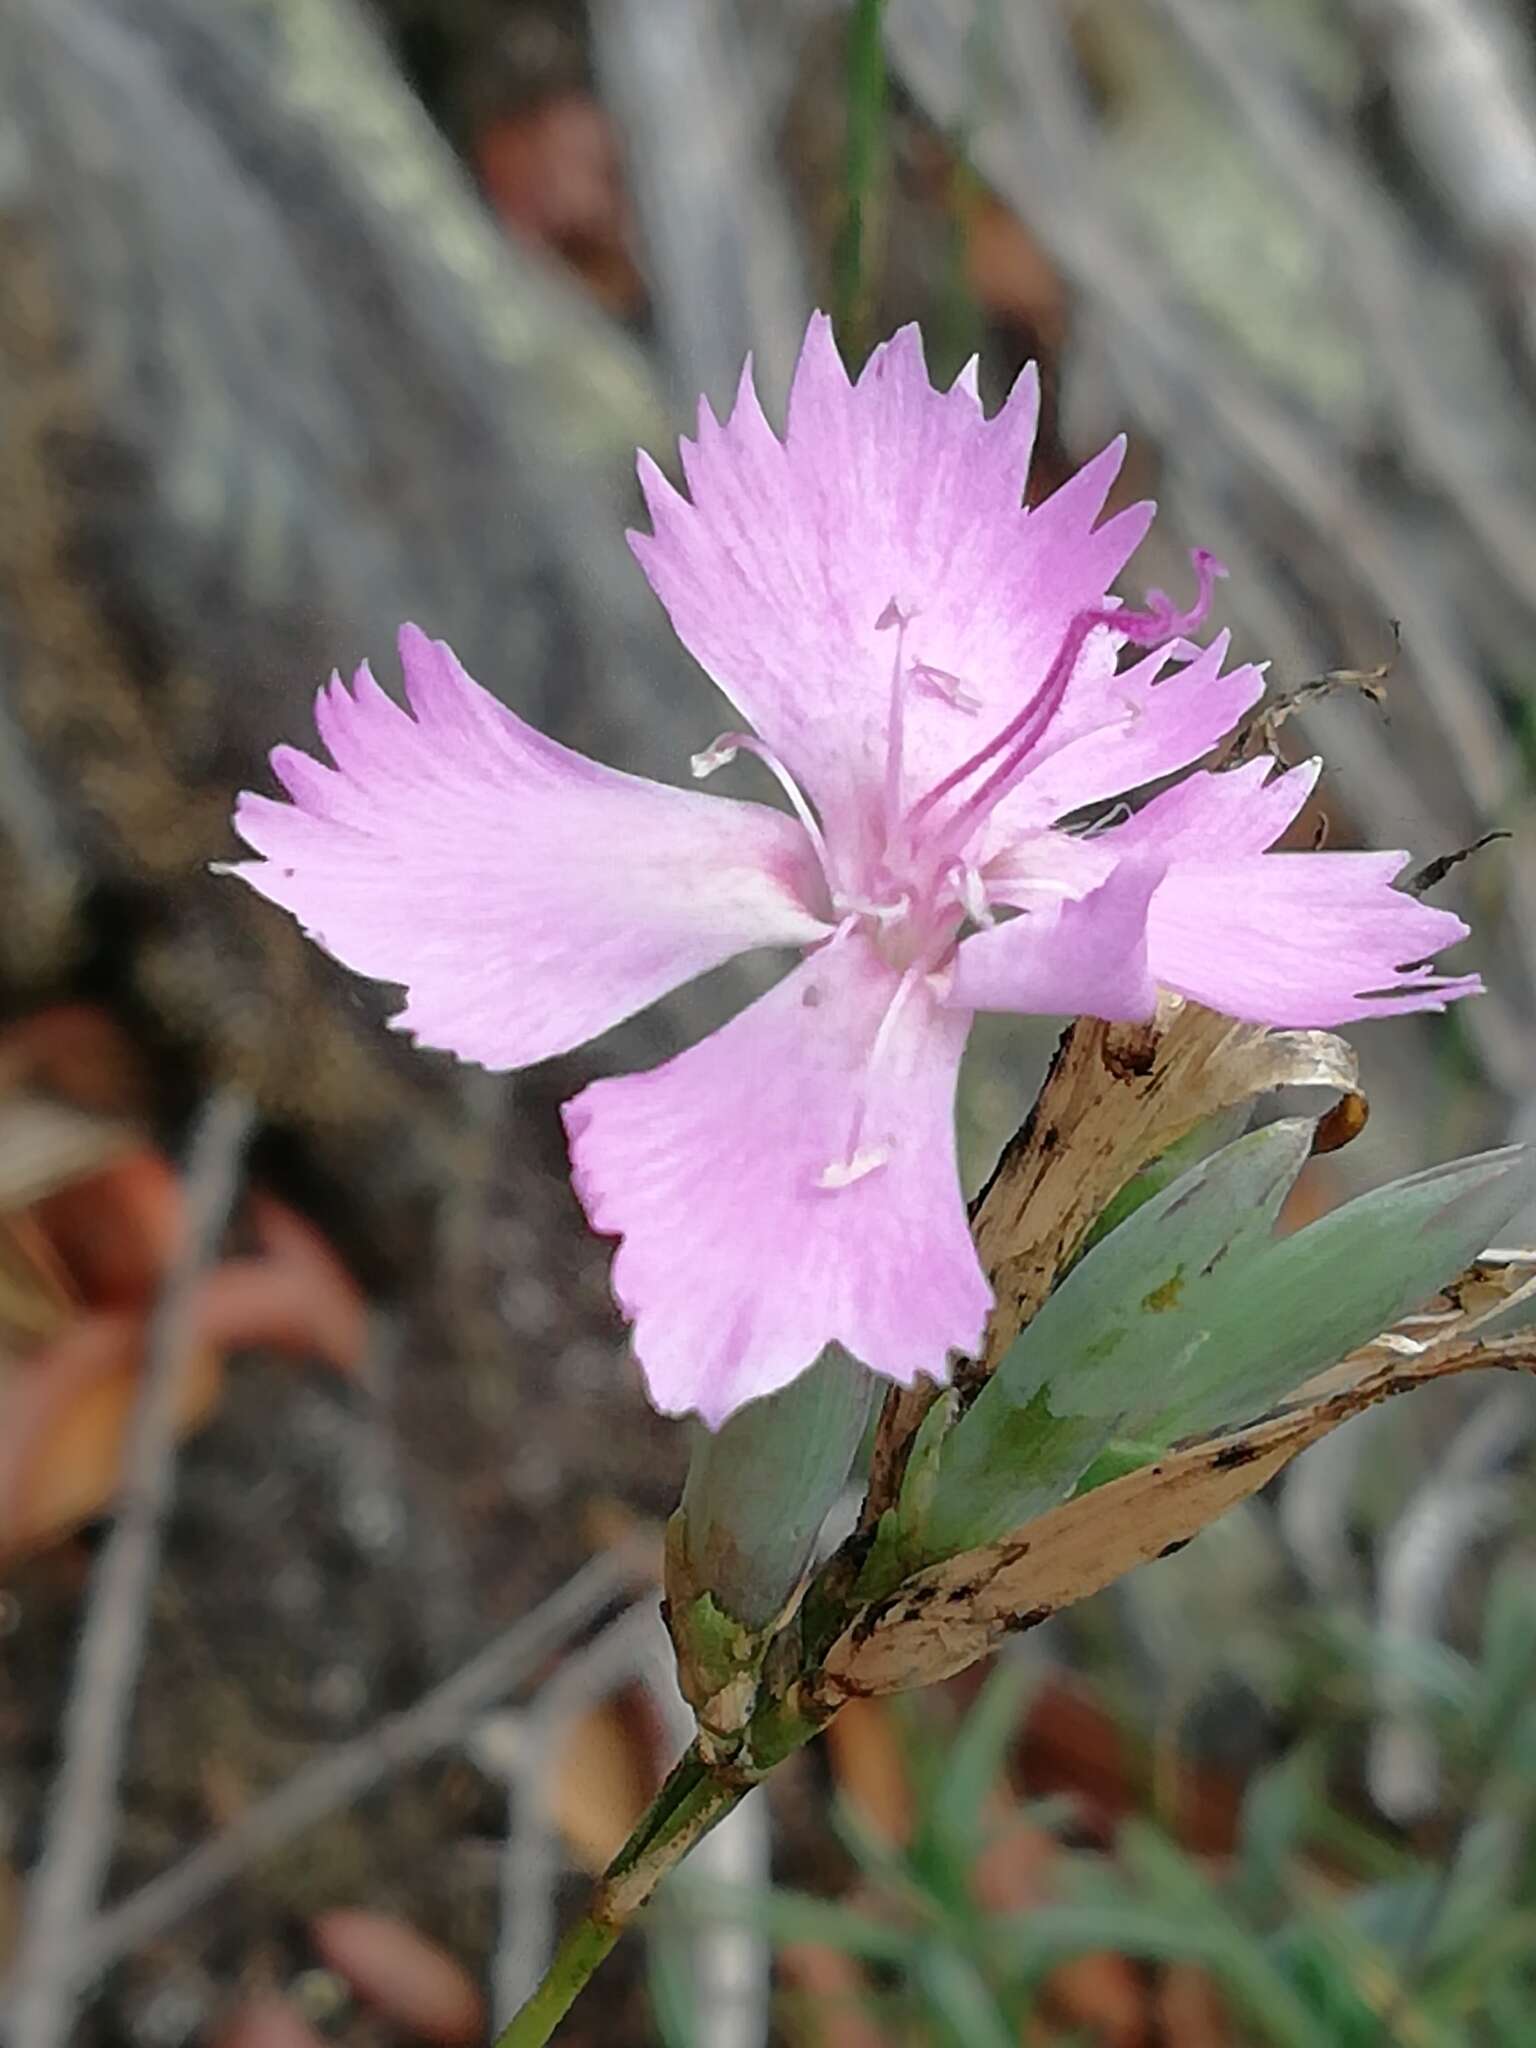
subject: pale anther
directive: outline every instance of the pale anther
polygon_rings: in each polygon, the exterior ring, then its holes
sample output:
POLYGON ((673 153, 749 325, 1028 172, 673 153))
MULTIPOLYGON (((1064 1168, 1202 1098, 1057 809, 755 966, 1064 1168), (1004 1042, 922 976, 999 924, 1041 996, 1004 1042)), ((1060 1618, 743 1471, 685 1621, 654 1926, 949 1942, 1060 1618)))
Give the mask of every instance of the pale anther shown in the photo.
POLYGON ((973 715, 981 710, 983 701, 966 687, 963 679, 926 661, 913 662, 910 672, 913 681, 919 689, 958 710, 973 715))
POLYGON ((736 741, 722 737, 706 749, 691 756, 690 767, 693 778, 701 780, 707 778, 736 759, 740 750, 736 741))

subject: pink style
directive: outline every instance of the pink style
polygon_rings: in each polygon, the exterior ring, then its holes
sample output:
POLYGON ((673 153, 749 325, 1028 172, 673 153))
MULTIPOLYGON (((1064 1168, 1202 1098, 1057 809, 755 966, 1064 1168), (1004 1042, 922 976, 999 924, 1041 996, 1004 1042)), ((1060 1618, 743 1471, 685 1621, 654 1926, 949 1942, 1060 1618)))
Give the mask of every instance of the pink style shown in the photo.
POLYGON ((969 370, 945 393, 932 389, 915 327, 898 333, 850 384, 824 317, 808 330, 781 441, 763 415, 748 373, 724 425, 705 407, 682 456, 687 498, 643 455, 639 470, 655 532, 632 545, 680 637, 753 730, 728 733, 693 760, 701 778, 738 752, 754 754, 782 788, 789 810, 666 787, 597 765, 540 735, 468 677, 445 644, 402 630, 407 711, 362 670, 320 691, 316 722, 333 767, 280 747, 271 763, 291 802, 244 794, 235 825, 259 859, 236 869, 348 968, 407 989, 397 1027, 488 1068, 514 1069, 572 1049, 690 979, 754 947, 798 948, 800 963, 730 1024, 654 1071, 594 1082, 565 1107, 576 1187, 595 1230, 619 1237, 612 1279, 655 1405, 713 1425, 798 1376, 834 1340, 890 1381, 947 1377, 950 1356, 976 1350, 992 1300, 967 1229, 952 1128, 957 1069, 975 1011, 1150 1019, 1162 989, 1258 1024, 1311 1027, 1443 1005, 1480 987, 1417 965, 1466 935, 1460 920, 1392 887, 1406 854, 1270 852, 1312 790, 1319 764, 1192 772, 1116 824, 1085 830, 1062 821, 1189 768, 1235 727, 1263 693, 1256 667, 1222 671, 1227 638, 1191 645, 1220 565, 1197 555, 1198 599, 1184 615, 1158 592, 1138 612, 1105 596, 1149 527, 1149 503, 1097 523, 1123 454, 1117 442, 1034 510, 1022 506, 1038 404, 1032 373, 989 420, 969 370))

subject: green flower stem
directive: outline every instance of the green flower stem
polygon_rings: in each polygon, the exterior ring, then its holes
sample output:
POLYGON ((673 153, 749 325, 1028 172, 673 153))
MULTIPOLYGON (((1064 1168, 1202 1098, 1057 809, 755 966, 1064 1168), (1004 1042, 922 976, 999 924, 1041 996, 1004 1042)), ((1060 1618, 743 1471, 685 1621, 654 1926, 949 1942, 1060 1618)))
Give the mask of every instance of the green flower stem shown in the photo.
POLYGON ((589 1911, 565 1936, 536 1992, 497 2038, 496 2048, 537 2048, 548 2041, 586 1984, 617 1941, 622 1930, 620 1924, 601 1922, 589 1911))
POLYGON ((856 0, 850 27, 847 60, 847 133, 845 163, 845 213, 836 256, 835 328, 855 368, 867 349, 872 270, 871 231, 884 167, 886 92, 887 83, 883 35, 884 0, 856 0))
POLYGON ((542 2048, 618 1939, 667 1875, 705 1834, 731 1811, 750 1787, 744 1782, 730 1782, 711 1773, 696 1748, 689 1748, 599 1883, 586 1913, 566 1935, 537 1991, 496 2039, 495 2048, 542 2048))

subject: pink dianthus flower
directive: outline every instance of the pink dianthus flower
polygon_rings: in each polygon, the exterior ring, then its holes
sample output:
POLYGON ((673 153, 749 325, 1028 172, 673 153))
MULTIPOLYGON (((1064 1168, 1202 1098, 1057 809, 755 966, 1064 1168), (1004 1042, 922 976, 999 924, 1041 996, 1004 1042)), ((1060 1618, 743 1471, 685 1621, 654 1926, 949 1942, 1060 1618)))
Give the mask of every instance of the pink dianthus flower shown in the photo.
POLYGON ((1319 764, 1194 772, 1104 830, 1067 829, 1073 815, 1189 768, 1235 727, 1263 693, 1256 667, 1223 668, 1227 638, 1191 645, 1219 564, 1198 555, 1199 596, 1183 616, 1158 592, 1137 612, 1105 596, 1150 524, 1149 503, 1097 523, 1124 451, 1116 442, 1034 510, 1021 505, 1038 408, 1032 373, 989 420, 969 372, 945 393, 932 389, 915 327, 896 334, 851 385, 823 317, 806 336, 781 441, 767 423, 747 373, 725 424, 702 407, 696 441, 682 443, 686 498, 642 455, 639 469, 655 531, 632 545, 682 640, 753 729, 725 735, 693 761, 700 777, 738 752, 756 755, 784 788, 789 811, 660 785, 599 766, 543 737, 469 678, 446 646, 407 626, 399 638, 409 712, 359 669, 351 692, 334 676, 315 711, 333 767, 283 747, 271 759, 291 803, 244 794, 235 824, 260 859, 236 869, 349 968, 407 988, 397 1027, 490 1068, 513 1069, 565 1052, 731 957, 755 947, 796 947, 800 964, 725 1027, 653 1071, 593 1082, 564 1109, 577 1190, 595 1229, 620 1238, 612 1274, 655 1405, 711 1424, 797 1377, 833 1339, 891 1381, 946 1377, 950 1355, 977 1349, 992 1300, 968 1231, 953 1142, 955 1074, 977 1010, 1150 1019, 1161 988, 1262 1025, 1317 1026, 1442 1005, 1479 987, 1417 965, 1466 934, 1460 920, 1392 887, 1406 854, 1270 852, 1313 788, 1319 764))

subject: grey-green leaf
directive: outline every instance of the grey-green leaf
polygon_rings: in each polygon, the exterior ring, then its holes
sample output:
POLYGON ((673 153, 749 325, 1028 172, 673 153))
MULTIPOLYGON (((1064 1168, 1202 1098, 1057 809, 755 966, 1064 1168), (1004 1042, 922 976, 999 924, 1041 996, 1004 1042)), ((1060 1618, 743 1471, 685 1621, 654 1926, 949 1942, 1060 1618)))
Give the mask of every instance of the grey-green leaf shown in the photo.
POLYGON ((1512 1147, 1428 1170, 1358 1198, 1266 1250, 1201 1308, 1209 1338, 1201 1358, 1176 1386, 1148 1390, 1154 1406, 1132 1410, 1128 1433, 1165 1443, 1250 1420, 1307 1378, 1383 1331, 1464 1269, 1533 1192, 1533 1153, 1512 1147))
POLYGON ((1112 1440, 1160 1447, 1249 1421, 1321 1369, 1387 1328, 1464 1268, 1536 1189, 1532 1151, 1516 1147, 1432 1169, 1360 1198, 1292 1237, 1275 1240, 1274 1221, 1307 1156, 1312 1125, 1292 1119, 1252 1133, 1200 1163, 1130 1216, 1068 1275, 1005 1357, 994 1377, 945 1441, 923 1528, 928 1555, 937 1556, 992 1540, 1063 1498, 1112 1440))
POLYGON ((878 1384, 871 1374, 834 1343, 791 1385, 736 1412, 716 1434, 697 1427, 675 1533, 690 1584, 709 1593, 721 1611, 750 1629, 761 1629, 778 1614, 804 1570, 825 1517, 844 1485, 865 1430, 878 1384))
POLYGON ((1298 1118, 1269 1125, 1210 1156, 1139 1207, 1068 1275, 1011 1348, 969 1411, 948 1434, 928 1502, 923 1531, 929 1556, 938 1556, 993 1539, 1063 1499, 1113 1437, 1142 1434, 1118 1425, 1144 1397, 1149 1377, 1164 1390, 1205 1343, 1199 1325, 1170 1311, 1246 1244, 1258 1249, 1269 1242, 1275 1216, 1308 1155, 1313 1125, 1298 1118))

